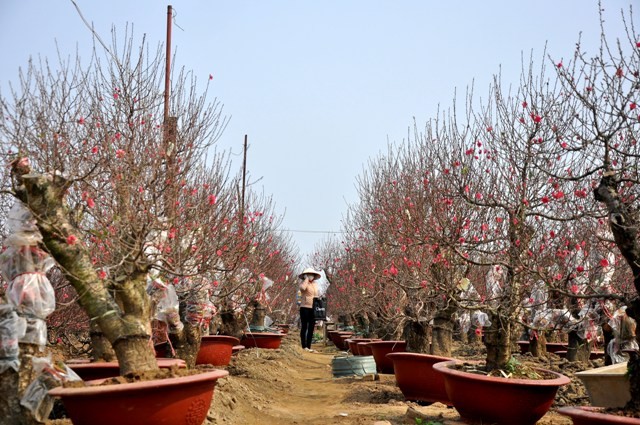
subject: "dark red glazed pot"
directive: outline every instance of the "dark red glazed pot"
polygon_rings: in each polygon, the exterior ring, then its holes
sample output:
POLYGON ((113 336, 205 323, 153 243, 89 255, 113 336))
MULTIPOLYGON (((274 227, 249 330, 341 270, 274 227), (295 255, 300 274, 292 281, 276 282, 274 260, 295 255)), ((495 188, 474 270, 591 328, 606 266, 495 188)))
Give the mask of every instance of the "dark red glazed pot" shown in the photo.
POLYGON ((281 333, 257 332, 246 332, 240 341, 241 344, 248 348, 254 347, 268 349, 276 349, 280 347, 282 339, 285 335, 281 333))
POLYGON ((196 360, 196 365, 207 364, 215 366, 225 366, 229 364, 232 354, 234 345, 239 345, 240 341, 239 339, 231 336, 221 335, 206 335, 201 338, 201 343, 196 360))
POLYGON ((146 425, 169 424, 199 425, 203 423, 209 410, 215 386, 218 379, 228 375, 227 371, 215 370, 194 375, 181 377, 121 384, 98 385, 102 380, 91 382, 89 386, 70 388, 58 387, 49 391, 49 395, 61 398, 66 410, 74 425, 146 425))
POLYGON ((553 379, 534 380, 528 379, 511 379, 499 377, 491 377, 451 368, 460 362, 454 360, 434 364, 433 367, 436 372, 443 374, 447 396, 452 404, 463 418, 473 421, 502 425, 533 425, 549 410, 559 387, 570 383, 570 378, 555 372, 541 369, 536 370, 552 375, 553 379))
POLYGON ((570 417, 574 425, 640 425, 640 418, 636 418, 626 417, 603 413, 602 408, 587 406, 567 406, 557 409, 558 413, 570 417))
MULTIPOLYGON (((119 362, 86 362, 78 363, 72 362, 67 365, 84 381, 90 381, 100 379, 104 379, 118 376, 120 375, 119 362)), ((180 359, 156 358, 157 363, 159 368, 171 368, 172 366, 176 366, 180 368, 186 368, 186 364, 184 360, 180 359)))
POLYGON ((393 363, 391 359, 387 358, 387 354, 394 352, 406 352, 406 341, 373 341, 368 343, 375 361, 377 371, 380 373, 394 374, 393 363))
POLYGON ((405 397, 407 401, 417 401, 429 403, 439 402, 447 405, 451 405, 446 392, 443 375, 433 370, 433 364, 454 359, 450 358, 418 353, 404 352, 387 353, 386 357, 392 361, 396 382, 405 397))

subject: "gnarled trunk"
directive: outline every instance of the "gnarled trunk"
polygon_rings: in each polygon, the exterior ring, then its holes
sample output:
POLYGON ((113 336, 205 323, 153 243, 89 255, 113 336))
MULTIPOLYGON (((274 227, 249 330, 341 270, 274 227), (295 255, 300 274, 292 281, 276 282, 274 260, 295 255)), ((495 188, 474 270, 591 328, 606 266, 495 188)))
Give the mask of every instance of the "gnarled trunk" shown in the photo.
POLYGON ((69 186, 68 182, 58 175, 54 176, 29 174, 30 169, 23 161, 13 161, 13 173, 17 183, 14 187, 16 196, 31 209, 48 251, 61 267, 62 272, 78 293, 78 302, 87 313, 91 320, 97 324, 114 349, 119 362, 121 374, 158 369, 151 341, 150 316, 150 299, 146 292, 146 272, 144 265, 133 263, 124 265, 127 269, 121 280, 117 282, 117 302, 112 296, 94 268, 89 252, 82 243, 68 242, 77 240, 77 230, 70 224, 68 212, 63 204, 63 198, 69 186))
POLYGON ((485 332, 485 345, 487 350, 486 363, 487 372, 488 371, 504 367, 511 358, 511 346, 512 340, 511 333, 511 321, 507 318, 496 312, 489 312, 491 326, 485 332))

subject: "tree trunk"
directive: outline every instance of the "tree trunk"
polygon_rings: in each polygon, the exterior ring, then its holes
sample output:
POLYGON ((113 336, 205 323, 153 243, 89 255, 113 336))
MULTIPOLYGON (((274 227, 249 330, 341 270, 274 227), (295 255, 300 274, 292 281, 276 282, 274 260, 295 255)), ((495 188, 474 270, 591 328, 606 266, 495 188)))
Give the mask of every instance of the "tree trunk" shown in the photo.
POLYGON ((0 385, 3 395, 0 399, 0 417, 3 424, 12 425, 31 425, 40 424, 27 409, 20 405, 20 400, 29 384, 34 380, 36 376, 33 370, 31 358, 44 356, 47 354, 40 351, 41 346, 30 344, 24 344, 20 343, 20 364, 19 373, 10 368, 0 375, 0 385))
POLYGON ((542 357, 547 355, 546 345, 547 341, 544 332, 538 332, 534 338, 530 340, 529 347, 529 352, 535 357, 542 357))
POLYGON ((485 345, 487 350, 486 363, 487 372, 497 369, 503 369, 511 357, 511 325, 509 320, 498 313, 489 312, 491 325, 485 333, 485 345))
POLYGON ((100 329, 95 323, 91 323, 90 326, 91 352, 92 361, 104 361, 109 362, 117 360, 113 348, 100 329))
POLYGON ((199 325, 195 326, 188 322, 186 322, 183 329, 179 332, 175 333, 169 333, 169 337, 172 345, 176 353, 176 358, 183 359, 186 363, 188 368, 194 368, 200 346, 203 333, 201 328, 199 325))
POLYGON ((403 334, 403 338, 406 342, 406 347, 407 351, 419 353, 430 353, 430 343, 428 333, 429 326, 425 321, 421 322, 413 320, 410 320, 405 323, 403 334))
POLYGON ((443 315, 437 314, 433 321, 433 328, 430 354, 446 357, 451 357, 451 352, 453 340, 454 325, 451 314, 448 318, 443 315))
POLYGON ((12 164, 17 183, 13 185, 16 197, 28 206, 36 219, 36 223, 48 251, 61 267, 63 274, 79 294, 78 302, 88 315, 100 328, 113 347, 119 362, 121 374, 153 370, 157 369, 153 347, 151 343, 150 310, 150 299, 146 292, 146 265, 133 262, 122 265, 115 293, 119 297, 116 301, 93 267, 90 253, 82 243, 68 243, 68 238, 78 233, 68 219, 69 214, 62 200, 70 185, 66 180, 59 176, 29 174, 30 167, 17 159, 12 164))
POLYGON ((243 334, 244 325, 239 319, 238 315, 234 311, 231 305, 227 305, 225 309, 220 313, 221 323, 219 329, 219 334, 224 335, 235 336, 233 337, 241 338, 243 334))
POLYGON ((568 342, 567 359, 572 362, 578 361, 585 362, 589 360, 590 354, 589 343, 578 335, 577 331, 570 331, 568 334, 568 342))

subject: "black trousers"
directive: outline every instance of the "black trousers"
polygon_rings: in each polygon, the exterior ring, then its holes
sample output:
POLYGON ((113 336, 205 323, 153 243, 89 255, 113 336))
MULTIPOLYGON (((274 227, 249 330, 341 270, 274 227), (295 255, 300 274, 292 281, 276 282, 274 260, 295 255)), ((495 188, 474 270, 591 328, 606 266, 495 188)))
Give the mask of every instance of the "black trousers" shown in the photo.
POLYGON ((312 308, 302 307, 300 309, 301 330, 300 335, 302 348, 311 348, 311 344, 313 336, 314 331, 315 323, 314 313, 312 308))

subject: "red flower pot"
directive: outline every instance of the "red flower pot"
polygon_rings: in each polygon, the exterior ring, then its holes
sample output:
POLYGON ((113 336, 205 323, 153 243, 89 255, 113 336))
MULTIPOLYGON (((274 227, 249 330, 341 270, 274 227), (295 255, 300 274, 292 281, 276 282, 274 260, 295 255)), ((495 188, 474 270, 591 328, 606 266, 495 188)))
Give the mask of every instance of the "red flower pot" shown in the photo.
POLYGON ((240 344, 240 339, 231 336, 221 335, 207 335, 201 337, 201 343, 196 360, 196 365, 205 364, 209 364, 215 366, 225 366, 229 364, 233 350, 233 346, 240 344))
POLYGON ((288 334, 290 326, 289 324, 279 324, 275 326, 283 333, 286 334, 288 334))
POLYGON ((527 353, 529 351, 529 347, 530 343, 528 340, 521 340, 516 342, 518 343, 520 349, 520 353, 523 354, 527 353))
POLYGON ((331 331, 330 336, 331 340, 334 344, 339 350, 344 350, 345 348, 342 342, 341 335, 347 335, 351 336, 354 332, 346 331, 331 331))
POLYGON ((205 420, 212 400, 214 388, 218 379, 228 375, 227 371, 215 370, 195 375, 131 383, 104 385, 98 385, 101 381, 95 381, 90 386, 71 388, 58 387, 49 391, 49 395, 61 398, 66 410, 74 425, 114 425, 200 424, 205 420))
POLYGON ((240 342, 243 345, 248 348, 254 347, 268 349, 276 349, 280 347, 282 339, 285 335, 281 333, 255 332, 246 332, 240 342))
POLYGON ((558 388, 569 383, 569 378, 558 373, 542 369, 537 370, 554 376, 553 379, 534 380, 530 379, 511 379, 499 377, 493 377, 467 372, 452 368, 458 361, 454 360, 434 364, 433 369, 439 373, 443 374, 447 395, 452 404, 463 418, 476 421, 501 425, 533 425, 548 411, 555 397, 558 388))
POLYGON ((375 361, 377 371, 380 373, 394 374, 393 361, 385 356, 390 353, 397 352, 406 352, 406 341, 373 341, 368 343, 375 361))
POLYGON ((232 348, 232 355, 235 355, 240 351, 246 348, 245 347, 244 345, 234 345, 232 348))
POLYGON ((359 350, 361 346, 358 344, 365 342, 378 341, 381 339, 367 338, 361 338, 353 337, 349 339, 348 338, 348 343, 349 349, 353 355, 373 355, 371 354, 365 354, 359 350))
POLYGON ((337 339, 338 343, 337 342, 336 347, 340 350, 347 350, 349 349, 347 340, 352 338, 353 334, 352 332, 347 332, 349 333, 339 333, 336 339, 337 339))
POLYGON ((570 417, 574 425, 640 425, 640 418, 636 418, 626 417, 603 413, 602 408, 587 406, 569 406, 565 407, 562 407, 557 410, 560 414, 570 417))
POLYGON ((368 344, 368 342, 361 342, 357 344, 358 346, 358 352, 359 352, 361 356, 372 356, 372 351, 368 344))
MULTIPOLYGON (((120 371, 118 362, 88 362, 78 363, 72 362, 67 365, 84 381, 90 381, 100 379, 104 379, 118 376, 120 375, 120 371)), ((186 364, 184 360, 180 359, 156 358, 158 367, 163 368, 170 368, 173 366, 177 366, 181 368, 185 368, 186 364)))
POLYGON ((444 404, 451 405, 446 392, 443 375, 433 370, 433 364, 454 359, 449 358, 417 353, 403 352, 388 353, 386 357, 392 361, 397 384, 407 401, 417 401, 430 403, 439 402, 444 404))
POLYGON ((566 343, 558 342, 547 342, 546 345, 546 351, 549 353, 556 353, 559 351, 564 351, 566 352, 568 347, 566 343))

